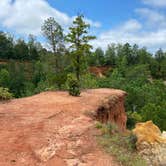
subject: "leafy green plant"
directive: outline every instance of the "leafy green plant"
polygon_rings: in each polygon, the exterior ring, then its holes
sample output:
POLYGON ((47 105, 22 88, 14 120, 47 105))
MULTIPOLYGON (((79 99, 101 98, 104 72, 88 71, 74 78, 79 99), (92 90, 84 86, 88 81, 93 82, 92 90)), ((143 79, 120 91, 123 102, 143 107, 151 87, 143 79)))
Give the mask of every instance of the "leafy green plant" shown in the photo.
POLYGON ((0 87, 0 101, 6 100, 10 100, 12 98, 12 94, 10 93, 8 88, 6 88, 0 87))
POLYGON ((141 122, 143 120, 141 114, 137 112, 132 112, 128 111, 127 114, 128 118, 127 119, 127 125, 129 128, 133 128, 134 127, 136 123, 141 122))
POLYGON ((77 79, 74 75, 70 74, 67 76, 67 83, 69 94, 73 96, 79 96, 80 94, 80 87, 79 83, 77 79))
POLYGON ((34 91, 35 93, 39 93, 45 91, 55 90, 55 88, 54 87, 49 85, 47 81, 40 81, 37 86, 35 90, 34 91))
POLYGON ((145 105, 141 111, 141 114, 143 118, 143 122, 144 121, 152 120, 156 125, 160 127, 160 129, 164 131, 165 129, 166 131, 166 120, 165 122, 166 116, 166 104, 164 101, 159 104, 161 105, 156 105, 153 103, 149 103, 145 105))
POLYGON ((9 70, 3 69, 1 69, 0 72, 0 86, 5 87, 9 87, 10 81, 10 75, 8 71, 9 70))
POLYGON ((89 73, 85 74, 84 74, 81 79, 80 84, 81 82, 81 88, 85 89, 88 88, 86 89, 94 88, 98 88, 98 83, 96 78, 94 77, 96 76, 94 76, 89 73))

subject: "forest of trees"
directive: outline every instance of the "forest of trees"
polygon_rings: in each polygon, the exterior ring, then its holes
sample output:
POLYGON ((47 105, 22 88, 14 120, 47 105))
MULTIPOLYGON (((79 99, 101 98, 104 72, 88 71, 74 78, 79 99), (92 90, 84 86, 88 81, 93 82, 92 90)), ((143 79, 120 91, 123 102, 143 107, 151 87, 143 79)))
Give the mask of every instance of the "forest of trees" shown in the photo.
POLYGON ((106 50, 102 50, 102 48, 92 49, 92 46, 88 42, 96 37, 88 35, 89 25, 85 23, 82 15, 79 15, 73 22, 67 35, 65 35, 61 26, 52 18, 47 19, 44 23, 41 29, 50 46, 50 50, 45 49, 36 39, 33 35, 29 35, 28 41, 21 39, 16 40, 9 34, 0 31, 0 87, 7 88, 12 95, 17 98, 28 96, 44 91, 51 90, 69 90, 72 95, 80 95, 80 89, 93 88, 116 88, 124 90, 128 93, 125 105, 128 116, 128 127, 132 128, 136 122, 142 121, 153 120, 162 130, 166 130, 166 86, 164 81, 166 80, 166 53, 161 49, 158 50, 153 54, 147 51, 145 47, 141 48, 136 44, 131 46, 129 43, 123 44, 109 44, 106 50), (104 77, 100 78, 89 72, 89 66, 106 66, 110 68, 104 77))

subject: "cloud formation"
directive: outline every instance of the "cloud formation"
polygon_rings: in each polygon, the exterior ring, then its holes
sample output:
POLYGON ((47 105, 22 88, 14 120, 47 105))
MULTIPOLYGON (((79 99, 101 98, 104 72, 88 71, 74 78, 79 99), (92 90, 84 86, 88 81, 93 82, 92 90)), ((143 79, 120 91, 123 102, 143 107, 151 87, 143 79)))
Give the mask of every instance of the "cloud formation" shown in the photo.
MULTIPOLYGON (((137 17, 129 19, 118 25, 114 28, 109 29, 100 33, 96 34, 97 39, 91 42, 95 48, 100 47, 106 49, 107 45, 111 43, 124 43, 129 42, 127 43, 133 44, 137 43, 141 46, 146 46, 150 51, 154 52, 160 47, 166 50, 166 16, 163 12, 164 8, 160 8, 158 11, 158 7, 166 7, 166 0, 142 0, 140 1, 147 5, 143 8, 139 8, 134 11, 136 13, 137 17), (154 8, 149 6, 154 6, 154 8)), ((53 17, 62 25, 64 29, 71 25, 72 21, 75 17, 75 16, 70 17, 69 15, 58 10, 49 5, 49 3, 45 0, 0 0, 0 26, 6 29, 11 30, 18 34, 28 35, 29 34, 33 34, 39 37, 40 33, 41 26, 43 23, 43 21, 49 17, 53 17)), ((95 22, 87 18, 86 17, 86 22, 90 23, 94 27, 101 27, 101 24, 99 22, 95 22)))
MULTIPOLYGON (((0 22, 3 27, 14 31, 19 34, 23 34, 27 35, 28 34, 32 34, 39 35, 41 26, 43 23, 43 21, 49 17, 54 17, 58 23, 64 27, 69 26, 71 23, 74 17, 70 17, 66 14, 57 10, 49 5, 47 1, 43 0, 14 0, 16 1, 8 0, 0 0, 0 22)), ((100 23, 99 22, 95 22, 89 19, 86 19, 88 23, 92 24, 95 27, 100 27, 100 23)))
POLYGON ((166 7, 166 0, 142 0, 143 3, 151 6, 158 7, 166 7))
POLYGON ((131 44, 137 44, 142 47, 146 46, 149 50, 153 52, 160 48, 160 47, 166 49, 166 44, 165 46, 166 41, 166 37, 165 39, 166 33, 166 29, 159 30, 155 31, 145 32, 147 31, 142 31, 136 27, 133 26, 133 29, 124 29, 125 25, 130 24, 129 21, 127 21, 119 27, 110 30, 106 32, 104 32, 99 35, 98 39, 92 42, 95 48, 98 47, 102 47, 105 49, 111 43, 119 43, 124 44, 127 42, 131 44))
POLYGON ((158 49, 161 48, 165 50, 166 50, 166 15, 163 14, 162 10, 159 10, 147 8, 139 8, 134 10, 137 15, 137 19, 131 19, 126 21, 120 25, 114 28, 107 31, 101 33, 98 37, 98 39, 92 42, 95 48, 98 47, 103 47, 105 50, 109 44, 112 43, 118 43, 125 44, 123 43, 137 44, 142 47, 147 47, 149 51, 154 52, 158 49))
POLYGON ((157 11, 147 8, 140 8, 135 10, 137 14, 138 13, 143 19, 146 19, 146 23, 147 22, 149 26, 154 26, 159 28, 164 27, 166 27, 166 17, 165 15, 160 13, 157 11))

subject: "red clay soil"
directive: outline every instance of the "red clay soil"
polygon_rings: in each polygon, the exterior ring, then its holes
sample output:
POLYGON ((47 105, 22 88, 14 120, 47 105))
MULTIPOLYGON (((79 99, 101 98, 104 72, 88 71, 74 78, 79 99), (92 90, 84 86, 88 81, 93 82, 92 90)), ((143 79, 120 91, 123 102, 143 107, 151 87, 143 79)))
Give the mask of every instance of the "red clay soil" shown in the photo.
POLYGON ((7 103, 1 103, 0 106, 0 166, 95 166, 117 166, 113 158, 107 154, 97 145, 96 136, 100 133, 95 127, 95 121, 88 115, 93 109, 93 111, 97 110, 100 105, 102 100, 108 96, 115 95, 121 98, 125 95, 125 92, 119 90, 103 89, 98 89, 94 90, 88 90, 81 93, 81 97, 70 97, 67 92, 46 92, 30 97, 19 99, 14 99, 7 103))
POLYGON ((90 67, 89 69, 90 73, 91 73, 97 76, 98 77, 103 77, 111 68, 112 67, 108 67, 100 66, 102 67, 93 66, 95 67, 90 67))

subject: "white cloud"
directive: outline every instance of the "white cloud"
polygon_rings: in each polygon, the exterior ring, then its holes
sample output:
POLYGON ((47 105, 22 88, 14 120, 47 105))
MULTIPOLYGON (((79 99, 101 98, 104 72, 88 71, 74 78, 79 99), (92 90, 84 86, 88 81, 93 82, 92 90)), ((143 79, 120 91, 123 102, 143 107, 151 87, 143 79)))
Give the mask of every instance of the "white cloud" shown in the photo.
POLYGON ((166 7, 166 0, 142 0, 143 3, 151 6, 158 7, 166 7))
POLYGON ((164 27, 166 27, 166 16, 157 11, 151 10, 153 9, 145 8, 140 8, 135 10, 137 14, 138 13, 142 18, 146 19, 146 21, 149 25, 150 26, 154 26, 159 28, 164 27))
MULTIPOLYGON (((32 34, 39 35, 40 33, 40 29, 43 22, 43 21, 49 17, 54 17, 58 23, 65 27, 70 25, 74 17, 70 17, 66 14, 57 10, 49 5, 47 1, 43 0, 14 0, 16 1, 8 0, 0 0, 0 24, 5 28, 7 28, 15 31, 16 33, 21 34, 32 34)), ((90 23, 95 27, 99 27, 100 23, 87 19, 88 23, 90 23)))
POLYGON ((86 22, 92 26, 97 28, 101 27, 101 23, 99 22, 95 22, 89 19, 85 18, 85 22, 86 22))
POLYGON ((123 24, 123 31, 127 31, 134 32, 142 28, 142 26, 138 21, 134 19, 131 19, 129 20, 123 24))
POLYGON ((137 44, 142 47, 145 46, 151 51, 153 52, 157 50, 157 49, 161 47, 161 48, 166 49, 166 44, 165 46, 166 40, 166 29, 162 29, 154 31, 150 31, 148 32, 143 30, 141 27, 144 27, 138 21, 134 20, 129 20, 120 26, 106 32, 101 33, 97 39, 96 41, 90 42, 94 45, 95 49, 97 47, 101 47, 105 49, 106 49, 109 44, 112 43, 119 43, 123 44, 129 42, 127 43, 133 44, 137 44), (133 27, 131 28, 125 28, 127 27, 133 27), (132 21, 133 23, 134 26, 132 26, 132 21))
POLYGON ((100 34, 96 40, 92 42, 95 48, 98 47, 103 47, 105 50, 109 44, 112 43, 120 43, 125 44, 123 43, 137 44, 142 47, 144 46, 148 48, 151 52, 155 52, 158 48, 162 48, 166 51, 166 15, 165 15, 160 11, 155 10, 155 9, 144 8, 140 8, 135 10, 135 11, 138 15, 138 19, 131 19, 116 27, 100 34), (142 21, 138 22, 139 18, 144 18, 140 20, 142 21))

